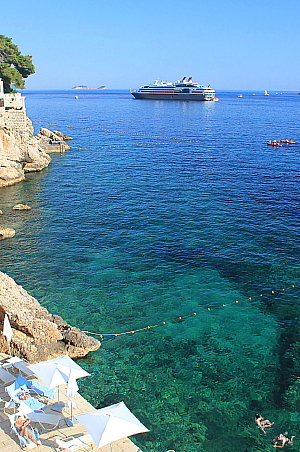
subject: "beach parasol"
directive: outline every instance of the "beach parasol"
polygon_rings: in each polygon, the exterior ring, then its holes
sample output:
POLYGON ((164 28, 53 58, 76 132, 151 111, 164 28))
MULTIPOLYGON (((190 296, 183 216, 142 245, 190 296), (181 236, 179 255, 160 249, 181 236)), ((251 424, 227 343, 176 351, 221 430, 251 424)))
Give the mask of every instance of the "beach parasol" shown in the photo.
POLYGON ((73 400, 78 394, 79 387, 78 386, 74 373, 75 372, 73 368, 70 368, 70 370, 67 388, 67 395, 70 400, 69 405, 70 403, 70 424, 74 425, 73 424, 78 422, 76 418, 73 417, 73 404, 73 400))
POLYGON ((136 434, 149 431, 133 414, 126 406, 124 402, 122 402, 100 409, 75 416, 78 420, 86 429, 92 437, 98 449, 117 440, 123 438, 136 434))
MULTIPOLYGON (((28 366, 45 384, 49 389, 56 387, 58 387, 58 393, 60 384, 65 384, 70 381, 69 389, 73 385, 72 391, 74 392, 74 380, 87 376, 91 375, 87 372, 76 363, 67 355, 62 356, 28 366)), ((61 410, 63 407, 56 406, 54 409, 61 410)), ((58 401, 59 399, 59 393, 58 395, 58 401)), ((76 393, 78 389, 77 386, 76 393)))
POLYGON ((3 326, 3 335, 5 336, 8 343, 9 344, 10 344, 13 334, 13 332, 7 314, 5 314, 3 326))

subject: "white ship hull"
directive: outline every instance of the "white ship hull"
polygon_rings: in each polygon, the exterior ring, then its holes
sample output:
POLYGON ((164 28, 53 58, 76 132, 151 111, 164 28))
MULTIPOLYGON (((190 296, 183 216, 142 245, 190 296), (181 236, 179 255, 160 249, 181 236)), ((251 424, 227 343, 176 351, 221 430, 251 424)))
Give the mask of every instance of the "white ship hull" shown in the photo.
POLYGON ((135 91, 136 92, 132 91, 131 94, 137 99, 142 99, 163 100, 189 100, 198 101, 213 100, 216 98, 206 98, 206 96, 202 94, 173 93, 172 94, 154 93, 143 93, 135 91))
POLYGON ((131 93, 136 99, 161 100, 205 101, 214 101, 218 100, 215 96, 215 91, 209 86, 200 85, 199 83, 193 83, 191 76, 188 80, 185 76, 181 81, 174 83, 159 81, 157 80, 151 84, 142 86, 136 90, 132 90, 131 93))

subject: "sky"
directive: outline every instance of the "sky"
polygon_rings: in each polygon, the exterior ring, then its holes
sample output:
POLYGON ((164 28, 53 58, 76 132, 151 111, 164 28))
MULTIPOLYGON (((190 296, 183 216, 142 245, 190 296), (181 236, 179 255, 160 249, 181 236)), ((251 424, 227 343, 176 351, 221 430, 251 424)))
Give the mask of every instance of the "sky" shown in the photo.
POLYGON ((68 89, 81 84, 94 89, 104 84, 108 89, 126 89, 135 88, 158 79, 176 81, 184 76, 192 76, 194 80, 205 85, 210 84, 215 90, 263 90, 300 91, 300 60, 299 56, 300 28, 300 0, 162 0, 154 2, 141 0, 50 0, 41 2, 36 0, 15 0, 11 2, 1 0, 1 34, 10 37, 24 55, 32 55, 36 72, 25 81, 27 90, 68 89))

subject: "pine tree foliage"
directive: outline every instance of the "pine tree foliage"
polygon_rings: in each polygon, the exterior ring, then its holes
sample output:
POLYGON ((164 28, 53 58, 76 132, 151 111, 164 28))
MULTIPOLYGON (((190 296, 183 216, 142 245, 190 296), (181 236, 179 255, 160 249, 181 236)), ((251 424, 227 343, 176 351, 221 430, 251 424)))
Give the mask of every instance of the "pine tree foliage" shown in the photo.
POLYGON ((0 35, 0 77, 3 81, 4 89, 5 94, 14 91, 11 85, 17 88, 21 89, 25 89, 25 78, 36 72, 32 61, 32 56, 27 55, 27 56, 22 55, 19 50, 17 45, 13 44, 12 39, 7 37, 3 35, 0 35))

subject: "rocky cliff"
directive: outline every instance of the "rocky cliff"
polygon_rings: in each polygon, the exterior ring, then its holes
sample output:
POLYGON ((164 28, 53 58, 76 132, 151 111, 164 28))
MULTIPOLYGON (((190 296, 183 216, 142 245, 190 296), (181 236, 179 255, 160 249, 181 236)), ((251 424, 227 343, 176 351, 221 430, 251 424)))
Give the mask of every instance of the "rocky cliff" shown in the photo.
POLYGON ((92 351, 97 350, 100 346, 100 342, 93 338, 88 336, 76 328, 69 325, 59 316, 50 314, 46 308, 42 307, 36 299, 31 296, 11 278, 4 273, 0 272, 0 351, 24 358, 31 363, 49 359, 66 354, 73 358, 81 357, 92 351), (13 334, 10 347, 2 333, 5 313, 7 313, 13 330, 13 334))
POLYGON ((42 127, 36 136, 33 135, 34 130, 30 119, 26 116, 27 125, 25 130, 19 130, 5 125, 5 121, 0 127, 0 188, 6 186, 15 184, 24 180, 26 172, 40 171, 48 166, 51 160, 49 153, 59 153, 64 152, 71 147, 65 142, 73 139, 58 131, 52 131, 42 127))
POLYGON ((27 118, 26 130, 20 130, 6 126, 4 117, 4 122, 0 128, 0 188, 17 183, 25 179, 25 172, 39 171, 48 166, 51 160, 50 156, 42 149, 37 138, 32 134, 34 132, 31 121, 27 118))

